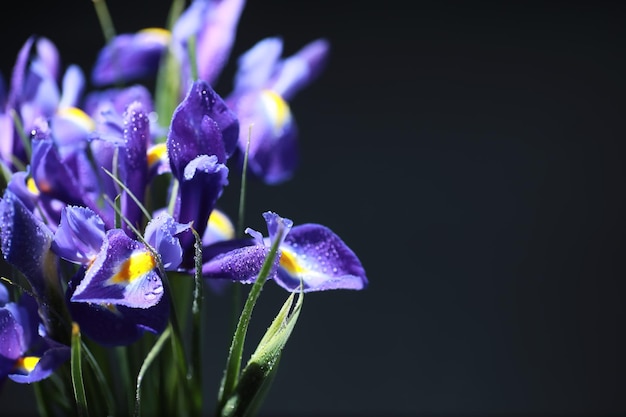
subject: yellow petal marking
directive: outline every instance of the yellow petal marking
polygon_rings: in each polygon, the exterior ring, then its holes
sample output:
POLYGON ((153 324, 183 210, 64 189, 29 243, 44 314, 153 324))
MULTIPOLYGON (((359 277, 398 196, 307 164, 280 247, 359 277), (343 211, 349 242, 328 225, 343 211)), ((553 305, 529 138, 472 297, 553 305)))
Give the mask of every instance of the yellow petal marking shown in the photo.
POLYGON ((64 108, 60 108, 57 113, 58 116, 68 119, 80 126, 85 130, 90 132, 95 130, 95 123, 92 118, 88 115, 82 110, 78 108, 74 107, 66 107, 64 108))
POLYGON ((32 356, 26 356, 18 359, 17 360, 15 364, 15 367, 20 370, 28 373, 32 372, 38 363, 40 359, 40 357, 32 356))
POLYGON ((35 182, 35 180, 31 177, 27 179, 26 184, 27 188, 33 195, 37 196, 41 193, 40 192, 35 182))
POLYGON ((291 119, 291 112, 288 103, 277 93, 271 90, 267 89, 261 92, 260 96, 264 107, 268 113, 272 122, 275 134, 277 135, 281 134, 284 127, 291 119))
POLYGON ((155 27, 147 28, 141 30, 136 33, 148 35, 156 39, 160 40, 164 44, 168 43, 171 37, 171 32, 167 29, 155 27))
POLYGON ((216 231, 225 240, 233 239, 235 234, 233 225, 229 218, 222 212, 216 209, 211 212, 208 222, 208 227, 212 230, 216 231))
POLYGON ((112 284, 129 283, 136 279, 145 275, 156 267, 156 263, 151 253, 144 251, 139 251, 134 253, 120 266, 119 271, 108 281, 112 284))
POLYGON ((303 267, 298 263, 296 254, 290 251, 281 248, 281 256, 279 262, 280 266, 286 270, 289 274, 293 276, 297 275, 306 271, 307 269, 303 267))
POLYGON ((160 143, 153 145, 149 148, 147 152, 147 156, 148 166, 151 167, 159 161, 164 160, 167 154, 166 143, 160 143))

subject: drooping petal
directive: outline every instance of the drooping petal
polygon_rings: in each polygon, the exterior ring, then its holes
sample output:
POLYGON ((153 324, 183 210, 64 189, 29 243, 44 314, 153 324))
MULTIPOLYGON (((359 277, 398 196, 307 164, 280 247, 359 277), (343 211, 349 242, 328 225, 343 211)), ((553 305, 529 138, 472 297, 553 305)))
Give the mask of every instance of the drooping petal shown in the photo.
POLYGON ((118 82, 134 81, 146 77, 155 76, 161 58, 165 51, 170 40, 170 34, 167 30, 158 28, 148 28, 133 34, 122 34, 115 37, 100 51, 92 72, 92 81, 97 87, 118 82))
POLYGON ((41 343, 45 343, 38 349, 43 352, 39 355, 32 355, 21 358, 16 362, 12 371, 8 376, 13 381, 19 383, 33 383, 44 379, 50 376, 60 365, 69 360, 71 351, 69 347, 55 342, 47 338, 41 343))
MULTIPOLYGON (((257 277, 268 253, 269 253, 269 248, 263 245, 253 245, 239 248, 232 250, 217 256, 202 265, 202 277, 209 279, 227 279, 244 283, 252 283, 257 277)), ((268 279, 276 278, 279 262, 277 255, 268 279)))
POLYGON ((157 270, 157 264, 152 254, 143 244, 130 238, 120 229, 112 229, 107 231, 101 250, 85 273, 85 277, 78 285, 71 299, 72 302, 82 302, 104 304, 110 304, 145 309, 156 305, 162 297, 164 290, 162 282, 157 270))
POLYGON ((94 212, 88 208, 76 206, 68 206, 62 211, 60 224, 55 232, 52 244, 52 250, 61 257, 72 262, 83 264, 88 264, 96 257, 99 252, 105 236, 105 225, 101 218, 94 212))
POLYGON ((183 251, 177 235, 191 228, 190 223, 184 224, 176 222, 173 217, 166 212, 161 212, 148 223, 145 229, 144 236, 145 241, 159 253, 165 270, 174 270, 181 264, 183 251))
POLYGON ((47 226, 33 215, 19 199, 16 195, 6 189, 0 203, 0 229, 2 253, 6 261, 16 267, 28 280, 37 295, 43 295, 45 289, 44 262, 49 252, 53 236, 47 226))
POLYGON ((136 341, 147 331, 157 334, 164 330, 168 322, 170 306, 168 297, 163 297, 154 306, 147 308, 133 308, 117 304, 72 302, 71 300, 79 283, 84 279, 85 271, 82 267, 70 281, 66 297, 71 317, 78 322, 82 333, 99 344, 109 346, 127 345, 136 341))
POLYGON ((304 285, 304 291, 317 291, 335 289, 348 289, 359 290, 365 288, 368 283, 363 266, 355 254, 336 234, 326 227, 318 224, 304 224, 293 227, 281 247, 280 269, 275 279, 278 284, 290 291, 299 291, 301 278, 304 285))
POLYGON ((167 139, 167 147, 170 166, 175 177, 181 181, 186 165, 199 155, 215 155, 219 163, 225 163, 227 159, 234 151, 239 133, 239 124, 236 116, 227 106, 220 96, 205 81, 195 81, 182 103, 175 109, 167 139))

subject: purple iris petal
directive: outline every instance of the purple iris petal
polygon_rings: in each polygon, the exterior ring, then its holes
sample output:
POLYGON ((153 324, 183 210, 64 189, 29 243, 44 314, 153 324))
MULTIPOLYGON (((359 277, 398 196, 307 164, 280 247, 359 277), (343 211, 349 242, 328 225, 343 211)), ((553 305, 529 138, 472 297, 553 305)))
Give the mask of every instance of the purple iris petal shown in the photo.
POLYGON ((304 284, 304 291, 317 291, 335 289, 352 289, 357 290, 365 288, 368 282, 362 264, 354 253, 336 234, 326 227, 318 224, 306 224, 293 227, 281 247, 282 254, 280 262, 281 266, 275 281, 287 290, 294 291, 299 290, 301 277, 304 284))
POLYGON ((83 280, 78 285, 71 299, 72 302, 82 302, 118 305, 145 309, 156 305, 162 297, 164 290, 162 282, 157 272, 157 264, 153 256, 143 244, 130 238, 120 229, 112 229, 107 231, 103 244, 102 249, 88 269, 83 280))
MULTIPOLYGON (((181 223, 187 223, 192 222, 195 229, 200 236, 204 235, 209 217, 223 191, 224 187, 228 184, 228 169, 224 164, 219 163, 215 155, 201 155, 192 160, 185 168, 179 187, 179 197, 175 214, 176 219, 181 223)), ((180 236, 182 248, 188 256, 184 260, 184 266, 192 266, 193 254, 192 248, 195 240, 191 233, 186 233, 180 236)))
POLYGON ((148 308, 133 308, 122 305, 74 302, 70 301, 79 282, 84 279, 85 271, 83 267, 70 281, 66 295, 71 316, 77 321, 83 334, 102 345, 108 346, 127 345, 136 341, 147 331, 158 334, 164 330, 168 322, 170 305, 168 297, 162 297, 158 303, 148 308))
POLYGON ((97 214, 90 209, 84 207, 74 206, 68 206, 62 211, 60 224, 55 232, 54 239, 52 243, 52 250, 59 256, 74 263, 86 264, 90 263, 96 256, 99 252, 105 236, 105 226, 103 221, 97 214))
POLYGON ((7 288, 6 287, 6 286, 1 283, 0 284, 0 307, 4 306, 5 304, 9 302, 9 293, 7 288))
POLYGON ((236 116, 226 105, 220 96, 205 81, 195 81, 182 103, 178 106, 174 112, 167 140, 167 149, 172 172, 177 179, 181 180, 184 170, 188 163, 200 155, 216 155, 218 162, 225 163, 227 159, 234 151, 239 133, 239 124, 236 116))
POLYGON ((33 146, 32 163, 32 175, 39 190, 49 196, 73 205, 84 205, 83 198, 80 185, 75 175, 69 170, 67 165, 62 161, 51 139, 37 139, 32 141, 33 146))
MULTIPOLYGON (((85 111, 95 119, 100 122, 102 114, 112 112, 117 115, 122 115, 130 103, 137 101, 142 103, 146 112, 149 113, 153 111, 153 103, 150 91, 143 85, 137 84, 124 88, 111 88, 104 90, 90 92, 85 99, 85 111)), ((121 117, 116 125, 121 126, 121 117)))
POLYGON ((263 217, 266 222, 269 235, 271 242, 280 237, 277 235, 282 231, 281 239, 280 246, 284 240, 285 240, 293 226, 293 221, 287 218, 284 218, 273 212, 269 211, 263 213, 263 217))
POLYGON ((28 188, 28 180, 30 173, 30 167, 26 167, 26 171, 19 171, 12 174, 8 184, 7 183, 7 188, 16 195, 21 202, 25 205, 28 210, 34 211, 38 195, 28 188))
POLYGON ((77 65, 73 65, 68 65, 68 67, 64 74, 62 81, 62 95, 59 104, 59 108, 77 107, 80 103, 86 84, 85 76, 81 68, 77 65))
POLYGON ((260 90, 266 88, 269 81, 273 75, 283 49, 283 40, 279 37, 269 37, 258 42, 251 48, 239 57, 237 61, 238 66, 234 82, 234 94, 238 95, 249 91, 260 90))
POLYGON ((175 236, 190 228, 190 224, 184 224, 176 222, 170 215, 165 212, 161 212, 146 225, 144 236, 145 241, 157 251, 160 255, 165 270, 175 270, 180 264, 182 260, 182 250, 179 239, 175 236))
POLYGON ((248 164, 251 174, 268 184, 279 184, 293 177, 299 162, 298 128, 287 103, 277 94, 269 90, 252 91, 243 95, 229 99, 233 107, 237 112, 241 126, 251 126, 250 130, 240 131, 239 142, 239 165, 243 164, 244 150, 248 147, 248 164))
POLYGON ((19 51, 11 76, 11 87, 8 99, 7 106, 11 108, 19 108, 22 100, 23 89, 25 85, 26 69, 28 64, 31 48, 36 38, 34 35, 29 37, 19 51))
MULTIPOLYGON (((129 105, 124 115, 124 146, 120 146, 119 159, 119 178, 142 205, 147 184, 148 169, 147 156, 147 146, 150 135, 149 120, 141 102, 135 101, 129 105)), ((123 216, 137 228, 140 224, 142 212, 140 207, 133 199, 125 189, 121 196, 121 208, 123 216)), ((122 227, 129 234, 133 233, 125 222, 122 227)))
POLYGON ((58 110, 50 119, 50 128, 54 142, 58 146, 60 157, 65 160, 69 156, 84 150, 91 133, 94 129, 94 122, 82 110, 72 107, 58 110))
POLYGON ((19 199, 16 195, 7 189, 0 201, 0 229, 2 254, 7 262, 15 266, 28 280, 37 295, 44 295, 45 283, 43 268, 46 256, 49 251, 52 240, 52 234, 46 225, 34 216, 19 199))
POLYGON ((212 0, 207 2, 208 6, 204 16, 204 21, 196 41, 197 52, 198 77, 212 84, 217 80, 218 76, 228 60, 235 39, 237 26, 245 1, 243 0, 212 0))
POLYGON ((277 69, 270 82, 266 87, 275 91, 286 100, 291 100, 297 92, 308 85, 319 76, 325 67, 327 62, 330 46, 327 40, 323 39, 318 39, 302 47, 298 52, 282 61, 277 69))
POLYGON ((118 82, 133 81, 144 77, 155 76, 160 60, 167 47, 169 40, 169 33, 161 29, 147 29, 133 34, 122 34, 117 36, 100 51, 92 72, 92 80, 95 86, 101 86, 118 82))
MULTIPOLYGON (((229 251, 218 256, 203 264, 202 271, 202 277, 209 279, 228 279, 245 283, 252 283, 257 277, 269 251, 269 247, 262 245, 253 245, 239 248, 229 251)), ((268 276, 269 279, 274 278, 276 275, 279 263, 278 257, 276 257, 273 267, 268 276)))

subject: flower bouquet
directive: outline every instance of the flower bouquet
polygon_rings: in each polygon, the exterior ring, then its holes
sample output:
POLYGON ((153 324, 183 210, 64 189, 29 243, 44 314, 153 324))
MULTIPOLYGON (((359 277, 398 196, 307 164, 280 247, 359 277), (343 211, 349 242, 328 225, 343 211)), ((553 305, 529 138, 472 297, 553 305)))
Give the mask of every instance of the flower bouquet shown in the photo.
POLYGON ((62 69, 59 51, 49 38, 31 36, 19 51, 6 90, 0 81, 0 160, 4 180, 0 208, 1 252, 12 273, 0 279, 0 386, 10 382, 32 384, 40 415, 101 415, 252 416, 258 412, 279 365, 283 350, 302 310, 304 293, 336 289, 363 290, 368 282, 359 258, 331 229, 319 224, 298 224, 270 210, 262 214, 268 230, 257 231, 243 226, 246 180, 272 185, 291 180, 298 164, 298 130, 288 102, 319 75, 327 60, 329 45, 324 39, 314 40, 291 56, 282 58, 282 40, 277 37, 263 39, 238 58, 233 90, 222 96, 212 86, 229 59, 244 0, 173 0, 166 28, 150 28, 127 34, 116 34, 105 1, 93 0, 106 40, 90 72, 90 86, 82 69, 74 64, 62 69), (207 410, 203 395, 202 314, 207 296, 223 297, 229 291, 233 296, 233 311, 224 313, 225 321, 234 314, 233 334, 223 372, 216 376, 220 381, 215 410, 207 410), (286 300, 245 363, 243 349, 254 306, 268 279, 286 290, 286 300), (238 214, 221 211, 219 199, 233 175, 241 180, 238 214))

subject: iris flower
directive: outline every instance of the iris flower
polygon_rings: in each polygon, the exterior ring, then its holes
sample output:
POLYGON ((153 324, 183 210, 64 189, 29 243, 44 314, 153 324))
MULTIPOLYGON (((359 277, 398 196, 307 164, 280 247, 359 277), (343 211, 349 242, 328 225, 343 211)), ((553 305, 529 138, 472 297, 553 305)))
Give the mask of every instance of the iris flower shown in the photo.
POLYGON ((338 236, 327 227, 317 224, 303 224, 292 227, 292 221, 281 217, 274 212, 264 212, 263 216, 267 224, 269 236, 264 238, 260 232, 247 228, 246 232, 254 238, 240 241, 238 247, 232 248, 232 241, 227 251, 219 253, 219 248, 225 248, 224 244, 216 243, 205 251, 213 256, 203 265, 202 272, 206 279, 227 279, 247 283, 254 282, 275 238, 279 223, 285 224, 288 232, 280 243, 277 262, 269 276, 279 285, 289 291, 299 291, 301 281, 305 292, 335 289, 348 289, 359 290, 365 288, 368 282, 363 266, 357 256, 338 236))
POLYGON ((27 294, 23 294, 17 303, 9 301, 7 288, 0 282, 0 387, 7 377, 18 383, 30 383, 39 381, 51 375, 59 365, 68 360, 70 356, 70 348, 53 340, 46 335, 40 322, 37 310, 38 306, 34 298, 27 294))
POLYGON ((169 300, 163 286, 159 263, 163 265, 163 270, 176 270, 182 260, 182 249, 176 235, 188 229, 190 225, 184 225, 176 222, 165 211, 149 222, 144 233, 145 243, 128 237, 122 229, 105 230, 104 222, 88 208, 70 206, 65 208, 60 225, 54 236, 53 249, 60 257, 82 266, 70 281, 66 296, 72 317, 80 324, 83 332, 101 344, 109 345, 128 344, 139 338, 145 329, 157 334, 164 330, 169 316, 169 300))

